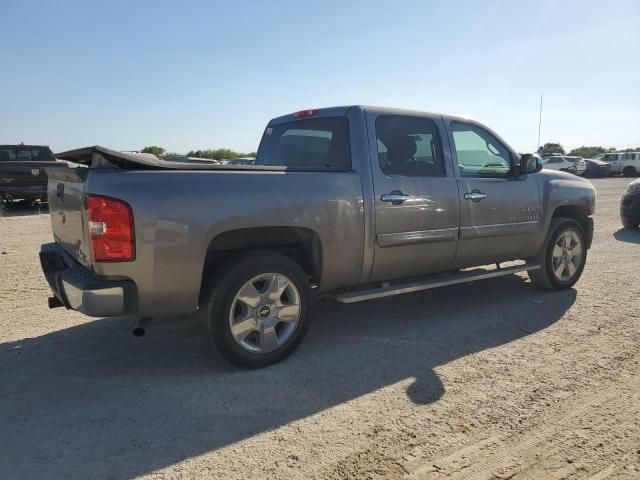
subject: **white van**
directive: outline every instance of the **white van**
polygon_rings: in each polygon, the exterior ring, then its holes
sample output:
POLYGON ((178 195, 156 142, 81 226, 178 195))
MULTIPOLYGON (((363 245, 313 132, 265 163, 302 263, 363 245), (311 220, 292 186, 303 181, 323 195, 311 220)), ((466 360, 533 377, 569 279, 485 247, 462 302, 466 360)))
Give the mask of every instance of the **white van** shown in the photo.
POLYGON ((607 153, 594 158, 603 161, 610 165, 611 173, 621 173, 628 177, 638 176, 640 173, 640 152, 620 152, 616 153, 607 153))

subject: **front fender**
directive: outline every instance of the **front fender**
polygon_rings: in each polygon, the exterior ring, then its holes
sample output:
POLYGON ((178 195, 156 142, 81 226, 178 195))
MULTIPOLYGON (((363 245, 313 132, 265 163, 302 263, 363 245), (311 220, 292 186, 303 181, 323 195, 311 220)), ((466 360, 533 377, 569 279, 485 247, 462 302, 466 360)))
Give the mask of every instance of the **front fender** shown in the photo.
POLYGON ((543 230, 545 234, 542 239, 540 247, 546 237, 552 218, 558 214, 575 218, 583 222, 586 232, 588 245, 590 246, 593 228, 593 223, 590 217, 595 213, 596 197, 595 187, 588 180, 569 173, 545 170, 541 170, 537 175, 542 201, 543 230))

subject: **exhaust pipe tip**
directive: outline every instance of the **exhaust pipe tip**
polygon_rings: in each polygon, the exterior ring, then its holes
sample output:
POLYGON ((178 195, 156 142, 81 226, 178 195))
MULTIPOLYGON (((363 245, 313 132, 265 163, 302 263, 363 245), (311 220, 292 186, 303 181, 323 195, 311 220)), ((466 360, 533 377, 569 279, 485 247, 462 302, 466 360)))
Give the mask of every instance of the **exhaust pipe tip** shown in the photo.
POLYGON ((62 302, 56 297, 54 296, 48 298, 48 307, 51 309, 60 307, 64 306, 62 302))
POLYGON ((140 318, 137 322, 135 326, 132 331, 132 334, 137 337, 141 337, 145 335, 146 334, 146 330, 145 326, 148 322, 151 319, 147 318, 140 318))
POLYGON ((132 330, 132 334, 137 337, 141 337, 145 335, 146 331, 145 329, 139 326, 137 326, 132 330))

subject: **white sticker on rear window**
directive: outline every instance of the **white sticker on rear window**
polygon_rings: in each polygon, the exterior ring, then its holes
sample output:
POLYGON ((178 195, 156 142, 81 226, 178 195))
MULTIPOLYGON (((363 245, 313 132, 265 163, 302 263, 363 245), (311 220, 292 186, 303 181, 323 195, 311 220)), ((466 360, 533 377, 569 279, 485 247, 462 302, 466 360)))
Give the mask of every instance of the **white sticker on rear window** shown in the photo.
POLYGON ((269 127, 270 128, 266 128, 265 134, 267 135, 271 135, 273 131, 273 128, 269 127))

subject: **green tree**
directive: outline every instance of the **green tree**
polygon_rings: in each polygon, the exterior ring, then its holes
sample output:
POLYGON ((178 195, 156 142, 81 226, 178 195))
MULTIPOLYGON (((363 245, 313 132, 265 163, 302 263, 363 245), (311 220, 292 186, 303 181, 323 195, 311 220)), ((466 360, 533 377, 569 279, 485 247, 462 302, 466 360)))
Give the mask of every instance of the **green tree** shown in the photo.
POLYGON ((560 143, 545 143, 542 148, 542 156, 554 154, 564 154, 565 152, 564 148, 563 147, 560 143))
POLYGON ((148 146, 144 147, 141 151, 141 153, 148 153, 153 154, 159 157, 163 156, 164 152, 165 154, 165 149, 161 147, 153 145, 154 146, 148 146))
MULTIPOLYGON (((604 153, 615 152, 617 151, 615 147, 589 146, 581 146, 570 151, 568 155, 580 156, 584 158, 593 158, 604 153)), ((620 150, 623 151, 637 151, 633 149, 628 149, 626 150, 620 150)))
POLYGON ((187 156, 191 157, 211 159, 218 160, 226 159, 230 159, 242 156, 242 154, 230 149, 222 148, 217 149, 193 150, 188 152, 187 156))
POLYGON ((579 156, 585 158, 593 158, 606 152, 607 151, 604 147, 598 146, 583 146, 576 148, 572 149, 568 154, 574 156, 579 156))

